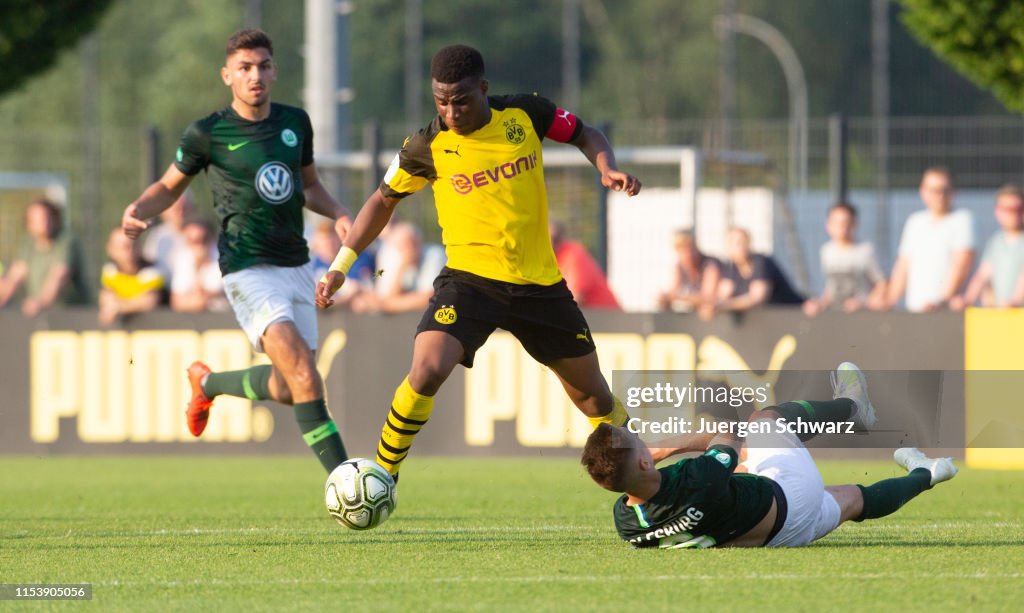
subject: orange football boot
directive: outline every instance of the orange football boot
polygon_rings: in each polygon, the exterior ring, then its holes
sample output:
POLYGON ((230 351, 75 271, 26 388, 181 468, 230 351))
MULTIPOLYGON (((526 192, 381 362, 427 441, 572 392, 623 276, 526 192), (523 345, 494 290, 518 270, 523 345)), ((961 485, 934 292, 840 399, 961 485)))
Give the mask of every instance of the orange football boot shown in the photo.
POLYGON ((192 396, 186 414, 187 421, 190 432, 196 437, 200 436, 206 427, 212 402, 203 392, 201 384, 203 378, 211 372, 210 368, 200 361, 195 361, 187 370, 187 374, 191 388, 192 396))

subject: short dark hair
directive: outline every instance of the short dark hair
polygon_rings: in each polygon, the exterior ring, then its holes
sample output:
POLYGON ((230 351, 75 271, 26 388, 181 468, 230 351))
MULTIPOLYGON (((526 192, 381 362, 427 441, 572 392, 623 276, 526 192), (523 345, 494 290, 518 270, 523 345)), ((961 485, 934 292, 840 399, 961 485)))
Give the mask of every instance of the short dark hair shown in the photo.
POLYGON ((581 459, 581 463, 593 480, 606 489, 618 492, 625 492, 628 463, 636 443, 631 440, 621 428, 602 422, 589 436, 585 445, 581 459))
POLYGON ((229 57, 239 50, 246 49, 248 50, 260 48, 266 48, 272 57, 273 55, 273 46, 270 37, 263 31, 259 29, 253 29, 247 28, 235 32, 229 39, 226 46, 225 53, 229 57))
POLYGON ((829 212, 837 210, 841 210, 845 211, 850 215, 853 220, 857 220, 857 209, 851 204, 847 202, 843 201, 839 201, 831 206, 829 212))
POLYGON ((457 83, 468 77, 479 78, 484 76, 484 62, 481 53, 472 47, 460 44, 448 46, 441 49, 434 55, 431 64, 431 77, 438 82, 448 84, 457 83))
POLYGON ((63 229, 63 209, 55 203, 47 198, 43 197, 39 197, 31 201, 25 210, 26 218, 27 219, 28 210, 34 206, 39 206, 43 208, 46 213, 49 223, 48 234, 48 238, 52 240, 58 237, 61 233, 63 229))

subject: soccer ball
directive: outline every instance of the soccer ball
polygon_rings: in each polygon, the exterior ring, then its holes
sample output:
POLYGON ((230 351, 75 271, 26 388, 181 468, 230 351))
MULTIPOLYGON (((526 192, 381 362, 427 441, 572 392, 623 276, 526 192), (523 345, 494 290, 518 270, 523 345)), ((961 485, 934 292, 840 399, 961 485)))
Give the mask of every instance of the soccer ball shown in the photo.
POLYGON ((328 477, 325 486, 325 495, 327 511, 339 524, 355 530, 365 530, 373 528, 386 521, 396 508, 396 490, 394 480, 386 470, 373 461, 360 458, 353 458, 337 466, 328 477))

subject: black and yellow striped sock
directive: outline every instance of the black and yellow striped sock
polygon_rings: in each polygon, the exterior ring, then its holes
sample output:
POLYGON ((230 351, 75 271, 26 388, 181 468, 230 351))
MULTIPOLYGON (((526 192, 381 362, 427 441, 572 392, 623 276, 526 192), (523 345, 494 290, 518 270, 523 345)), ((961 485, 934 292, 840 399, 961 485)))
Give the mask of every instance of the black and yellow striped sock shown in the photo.
POLYGON ((202 386, 204 394, 211 399, 218 395, 223 394, 255 400, 270 400, 269 381, 272 370, 272 365, 259 365, 243 370, 220 372, 211 372, 202 386))
POLYGON ((393 475, 397 474, 402 463, 407 456, 414 439, 422 427, 428 420, 433 409, 434 398, 417 393, 411 386, 407 377, 396 390, 390 411, 383 427, 377 451, 377 462, 393 475))
POLYGON ((604 416, 587 418, 595 429, 602 423, 607 423, 614 426, 624 426, 630 418, 621 402, 618 398, 613 396, 614 403, 612 411, 604 416))
POLYGON ((329 473, 339 465, 348 459, 346 451, 336 425, 328 412, 324 399, 320 399, 312 401, 294 404, 294 410, 296 419, 306 444, 311 448, 325 469, 329 473))

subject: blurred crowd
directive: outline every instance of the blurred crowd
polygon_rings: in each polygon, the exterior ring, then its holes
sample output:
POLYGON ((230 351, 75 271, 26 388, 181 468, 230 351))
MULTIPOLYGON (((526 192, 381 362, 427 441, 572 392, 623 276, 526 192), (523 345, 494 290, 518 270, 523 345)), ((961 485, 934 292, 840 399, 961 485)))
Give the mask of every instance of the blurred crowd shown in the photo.
POLYGON ((721 311, 741 311, 769 304, 799 304, 810 318, 830 309, 849 313, 862 309, 890 311, 902 302, 907 311, 919 313, 944 309, 961 310, 967 306, 1008 307, 1024 306, 1024 239, 1024 193, 1017 185, 1004 185, 996 194, 993 213, 1000 229, 988 239, 974 274, 968 279, 976 260, 976 241, 972 213, 955 207, 952 174, 944 167, 931 167, 923 172, 919 193, 923 207, 909 216, 902 230, 896 260, 888 277, 879 265, 872 243, 857 240, 857 210, 851 203, 839 202, 829 209, 825 229, 828 240, 822 245, 819 257, 825 283, 819 294, 805 299, 796 292, 772 257, 751 252, 749 233, 741 228, 729 229, 727 257, 722 262, 700 253, 690 232, 678 231, 675 236, 676 264, 667 290, 658 298, 661 309, 694 312, 706 319, 721 311))
MULTIPOLYGON (((110 230, 105 245, 106 260, 101 269, 98 296, 93 296, 93 286, 85 276, 81 246, 63 224, 63 208, 42 198, 28 204, 25 215, 26 238, 0 280, 0 307, 18 304, 24 316, 33 317, 53 305, 97 305, 100 324, 109 326, 126 316, 162 308, 185 313, 229 310, 218 263, 217 228, 198 213, 189 191, 184 193, 137 242, 128 238, 118 226, 110 230)), ((423 310, 432 295, 434 279, 447 262, 442 245, 424 243, 420 230, 410 223, 395 219, 389 224, 378 240, 360 256, 338 298, 340 303, 358 313, 392 313, 423 310)), ((309 241, 316 279, 327 269, 342 245, 331 220, 313 226, 309 241)))
MULTIPOLYGON (((741 312, 767 305, 799 305, 809 318, 826 311, 890 310, 902 303, 907 311, 960 310, 969 306, 1002 307, 1024 306, 1024 191, 1016 185, 1005 185, 996 192, 993 213, 1000 229, 988 239, 975 268, 977 245, 971 211, 955 208, 953 179, 947 168, 935 167, 924 170, 919 190, 922 208, 909 216, 902 230, 896 260, 888 277, 879 265, 873 244, 857 238, 857 208, 843 201, 829 208, 819 258, 825 284, 815 296, 801 296, 772 256, 752 251, 750 233, 740 226, 728 229, 726 255, 720 259, 702 253, 691 230, 678 230, 673 234, 674 266, 665 272, 666 286, 656 299, 660 310, 693 313, 707 320, 722 312, 741 312)), ((0 307, 17 304, 25 317, 32 317, 55 305, 97 305, 100 324, 111 325, 123 317, 160 308, 189 313, 228 310, 218 263, 217 228, 198 214, 188 191, 137 241, 129 240, 118 227, 110 230, 106 245, 107 260, 101 270, 99 295, 95 297, 84 271, 81 245, 65 227, 62 208, 45 199, 34 200, 25 208, 25 239, 0 279, 0 307)), ((356 313, 394 313, 423 310, 431 298, 434 279, 447 262, 442 245, 425 243, 420 229, 396 217, 354 264, 335 301, 356 313)), ((602 269, 583 244, 569 237, 564 224, 554 220, 549 227, 554 255, 570 290, 582 308, 621 309, 602 269)), ((309 242, 316 279, 326 271, 342 244, 332 221, 324 221, 312 227, 309 242)))

